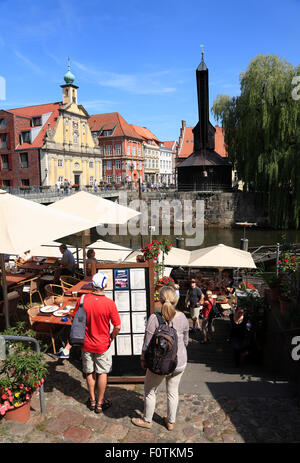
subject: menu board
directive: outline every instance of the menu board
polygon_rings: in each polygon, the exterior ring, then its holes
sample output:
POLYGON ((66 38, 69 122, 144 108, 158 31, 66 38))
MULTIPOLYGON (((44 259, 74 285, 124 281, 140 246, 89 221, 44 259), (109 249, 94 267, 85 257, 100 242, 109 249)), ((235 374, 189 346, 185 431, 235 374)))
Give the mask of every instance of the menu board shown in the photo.
MULTIPOLYGON (((153 289, 153 282, 154 276, 152 263, 105 264, 97 264, 97 270, 107 274, 110 285, 105 291, 105 295, 115 301, 121 320, 121 328, 120 332, 111 345, 110 350, 113 356, 113 366, 111 376, 119 376, 124 377, 124 371, 138 371, 140 377, 145 374, 140 365, 140 357, 144 340, 146 324, 150 314, 154 312, 153 289)), ((112 324, 110 331, 114 330, 112 324)))

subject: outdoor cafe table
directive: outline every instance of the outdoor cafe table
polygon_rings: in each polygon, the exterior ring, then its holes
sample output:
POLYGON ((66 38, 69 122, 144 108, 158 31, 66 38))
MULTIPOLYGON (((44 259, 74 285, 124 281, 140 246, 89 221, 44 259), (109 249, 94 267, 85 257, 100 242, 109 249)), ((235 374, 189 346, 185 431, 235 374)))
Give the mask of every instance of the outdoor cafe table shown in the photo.
POLYGON ((92 293, 93 291, 93 286, 88 284, 92 282, 92 276, 87 276, 82 280, 80 281, 75 285, 71 287, 67 290, 65 292, 66 295, 72 295, 73 293, 77 293, 77 296, 84 294, 92 293))
POLYGON ((22 274, 18 274, 6 273, 6 279, 7 287, 9 290, 9 288, 29 279, 34 278, 35 274, 27 272, 26 272, 22 274))
MULTIPOLYGON (((46 314, 43 313, 35 315, 32 319, 32 322, 35 323, 44 324, 48 326, 54 353, 55 355, 56 353, 55 339, 61 334, 63 330, 61 330, 55 334, 52 328, 59 326, 63 328, 67 327, 72 325, 72 317, 70 314, 64 315, 69 317, 67 322, 62 321, 63 316, 61 317, 54 316, 52 313, 46 314)), ((78 298, 70 297, 64 297, 62 307, 57 306, 57 310, 62 310, 65 306, 70 305, 76 305, 78 298)), ((53 305, 58 305, 56 304, 50 304, 53 305)))
POLYGON ((47 258, 47 260, 41 263, 40 263, 36 261, 31 261, 23 263, 18 265, 19 268, 31 271, 38 273, 48 269, 53 266, 53 264, 58 260, 55 258, 47 258))

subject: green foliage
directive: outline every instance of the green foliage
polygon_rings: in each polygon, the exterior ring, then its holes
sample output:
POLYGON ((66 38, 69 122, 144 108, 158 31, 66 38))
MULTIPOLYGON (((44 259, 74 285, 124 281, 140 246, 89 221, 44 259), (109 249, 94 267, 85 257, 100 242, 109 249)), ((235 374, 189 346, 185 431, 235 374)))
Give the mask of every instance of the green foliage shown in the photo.
MULTIPOLYGON (((43 354, 38 354, 28 342, 10 342, 9 353, 1 364, 0 377, 0 415, 4 415, 10 406, 19 407, 25 400, 29 400, 32 395, 42 384, 47 373, 47 367, 43 354)), ((5 330, 2 334, 14 336, 23 336, 34 337, 34 332, 31 330, 27 330, 24 322, 18 322, 16 326, 5 330)))
POLYGON ((244 188, 248 191, 264 192, 271 222, 273 226, 278 228, 299 227, 300 207, 300 182, 296 180, 300 177, 300 100, 296 101, 292 97, 292 80, 295 75, 300 74, 300 66, 294 67, 284 59, 270 55, 259 55, 251 61, 246 72, 240 74, 240 84, 241 92, 240 96, 231 98, 225 95, 218 96, 212 108, 213 115, 221 122, 225 130, 225 141, 230 159, 237 170, 238 178, 244 182, 244 188))

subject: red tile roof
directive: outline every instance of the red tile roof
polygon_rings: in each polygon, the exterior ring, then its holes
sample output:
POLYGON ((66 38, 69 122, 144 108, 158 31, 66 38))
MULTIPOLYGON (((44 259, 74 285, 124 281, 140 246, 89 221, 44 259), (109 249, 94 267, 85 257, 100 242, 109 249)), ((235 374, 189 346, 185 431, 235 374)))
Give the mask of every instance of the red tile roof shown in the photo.
POLYGON ((164 143, 163 141, 163 146, 170 149, 174 149, 174 146, 176 142, 174 141, 165 141, 164 143))
POLYGON ((161 143, 161 142, 150 130, 145 127, 135 126, 137 125, 131 125, 134 129, 143 139, 148 140, 153 140, 157 143, 161 143))
POLYGON ((115 126, 115 129, 112 136, 124 136, 142 140, 142 138, 134 129, 131 125, 127 123, 125 119, 117 112, 113 112, 115 113, 110 113, 91 115, 88 122, 92 131, 99 131, 100 129, 105 130, 112 130, 115 126))
MULTIPOLYGON (((7 110, 17 116, 24 117, 29 119, 28 130, 34 129, 30 125, 30 120, 32 117, 41 116, 41 115, 51 113, 50 117, 48 119, 36 137, 32 144, 28 143, 24 143, 21 145, 17 145, 15 149, 21 150, 25 149, 40 148, 43 146, 44 142, 45 134, 49 124, 50 124, 50 129, 53 129, 55 127, 56 121, 59 115, 60 102, 54 102, 56 103, 51 103, 20 108, 11 109, 7 110)), ((24 131, 24 129, 21 130, 24 131)))
POLYGON ((215 151, 223 157, 228 157, 228 155, 225 144, 224 134, 224 130, 222 127, 216 126, 215 127, 216 130, 215 135, 215 151))
MULTIPOLYGON (((181 158, 186 158, 192 154, 194 147, 194 135, 192 131, 194 127, 184 127, 183 138, 181 146, 179 146, 178 157, 181 158)), ((222 127, 216 126, 215 139, 215 151, 223 157, 229 157, 225 147, 224 136, 224 131, 222 127)))

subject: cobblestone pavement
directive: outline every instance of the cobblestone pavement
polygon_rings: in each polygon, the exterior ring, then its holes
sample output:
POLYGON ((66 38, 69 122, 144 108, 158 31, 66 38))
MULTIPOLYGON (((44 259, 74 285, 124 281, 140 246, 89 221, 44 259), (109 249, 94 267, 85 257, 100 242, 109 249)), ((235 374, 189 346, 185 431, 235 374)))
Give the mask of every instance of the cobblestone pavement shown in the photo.
POLYGON ((171 443, 300 443, 300 411, 296 398, 278 397, 263 398, 255 397, 215 397, 196 394, 180 394, 180 399, 176 424, 173 431, 167 431, 163 424, 162 417, 166 415, 166 397, 164 392, 158 392, 156 412, 151 430, 136 427, 131 424, 131 417, 140 416, 143 409, 143 385, 108 385, 106 396, 113 400, 113 406, 99 416, 88 410, 86 404, 88 393, 79 362, 55 360, 49 356, 50 371, 45 384, 45 399, 46 413, 41 415, 39 397, 35 395, 32 399, 30 420, 25 424, 0 418, 0 443, 154 443, 158 444, 171 443))

